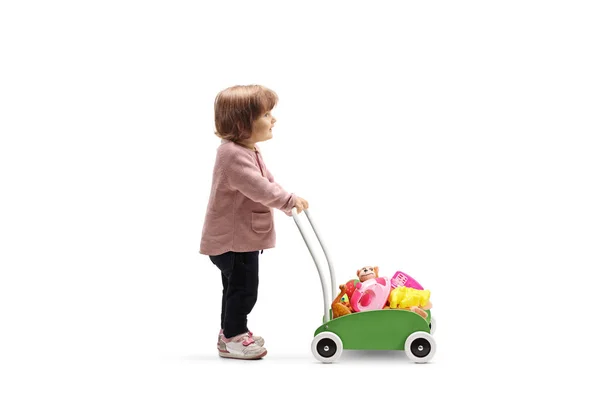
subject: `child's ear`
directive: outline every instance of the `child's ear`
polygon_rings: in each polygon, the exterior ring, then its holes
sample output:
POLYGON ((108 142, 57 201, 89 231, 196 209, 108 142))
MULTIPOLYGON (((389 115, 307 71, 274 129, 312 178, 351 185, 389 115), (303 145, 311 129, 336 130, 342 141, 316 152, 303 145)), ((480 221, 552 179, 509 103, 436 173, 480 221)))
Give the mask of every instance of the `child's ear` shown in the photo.
POLYGON ((359 276, 360 276, 360 273, 361 269, 359 269, 356 271, 356 275, 359 276))
POLYGON ((377 266, 375 266, 374 269, 376 276, 379 277, 379 267, 377 266))

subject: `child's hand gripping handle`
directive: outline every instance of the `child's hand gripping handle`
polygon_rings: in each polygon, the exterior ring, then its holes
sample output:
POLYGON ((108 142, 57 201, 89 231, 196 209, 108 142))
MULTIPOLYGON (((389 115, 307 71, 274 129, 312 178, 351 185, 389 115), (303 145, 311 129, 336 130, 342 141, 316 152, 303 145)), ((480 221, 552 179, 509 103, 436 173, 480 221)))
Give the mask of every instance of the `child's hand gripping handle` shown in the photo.
POLYGON ((304 199, 298 196, 296 196, 296 199, 294 207, 296 210, 297 208, 297 212, 300 213, 304 210, 308 209, 309 205, 307 201, 304 199))

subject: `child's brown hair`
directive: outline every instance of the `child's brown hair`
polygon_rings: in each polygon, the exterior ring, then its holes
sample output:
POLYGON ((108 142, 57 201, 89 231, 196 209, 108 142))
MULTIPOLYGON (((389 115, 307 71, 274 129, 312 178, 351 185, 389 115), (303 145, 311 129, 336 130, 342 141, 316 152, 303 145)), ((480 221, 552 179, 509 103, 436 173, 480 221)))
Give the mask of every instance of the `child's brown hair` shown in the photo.
POLYGON ((252 123, 263 114, 273 109, 278 101, 278 97, 275 92, 261 85, 236 85, 228 88, 218 93, 215 100, 215 125, 216 129, 215 133, 218 137, 235 142, 247 139, 251 136, 252 128, 252 123))

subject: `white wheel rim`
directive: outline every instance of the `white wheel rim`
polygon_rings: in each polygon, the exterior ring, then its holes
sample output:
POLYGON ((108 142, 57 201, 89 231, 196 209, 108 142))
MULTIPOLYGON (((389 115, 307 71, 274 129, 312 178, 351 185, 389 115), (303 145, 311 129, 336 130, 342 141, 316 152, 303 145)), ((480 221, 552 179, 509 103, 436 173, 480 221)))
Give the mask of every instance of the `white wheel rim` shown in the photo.
POLYGON ((334 332, 322 332, 315 336, 312 342, 311 349, 314 356, 318 361, 325 363, 332 363, 339 359, 343 350, 343 345, 341 339, 334 332))
POLYGON ((417 363, 427 363, 434 357, 436 350, 436 345, 435 340, 432 335, 426 332, 421 331, 415 332, 408 337, 405 343, 405 353, 410 360, 417 363))

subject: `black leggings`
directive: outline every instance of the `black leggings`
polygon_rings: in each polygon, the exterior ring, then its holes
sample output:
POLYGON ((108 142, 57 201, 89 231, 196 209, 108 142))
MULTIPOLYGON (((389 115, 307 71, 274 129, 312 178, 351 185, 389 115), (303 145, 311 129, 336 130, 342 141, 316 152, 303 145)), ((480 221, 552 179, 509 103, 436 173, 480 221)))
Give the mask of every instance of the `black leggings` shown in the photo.
POLYGON ((221 270, 223 289, 222 300, 221 323, 221 327, 226 338, 230 338, 248 331, 247 322, 247 316, 252 310, 257 300, 257 295, 259 280, 258 276, 259 266, 259 251, 254 251, 250 252, 229 252, 216 256, 209 256, 211 261, 221 270))

